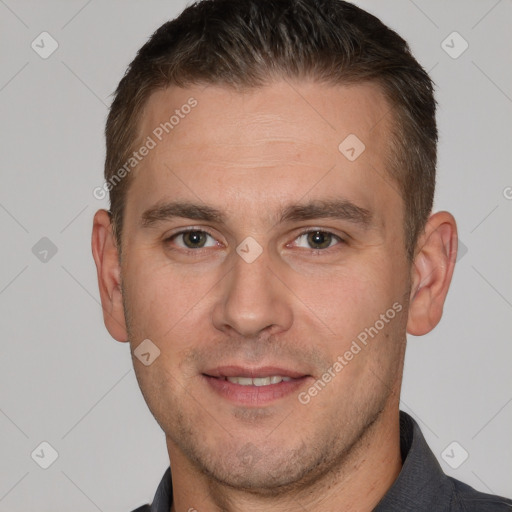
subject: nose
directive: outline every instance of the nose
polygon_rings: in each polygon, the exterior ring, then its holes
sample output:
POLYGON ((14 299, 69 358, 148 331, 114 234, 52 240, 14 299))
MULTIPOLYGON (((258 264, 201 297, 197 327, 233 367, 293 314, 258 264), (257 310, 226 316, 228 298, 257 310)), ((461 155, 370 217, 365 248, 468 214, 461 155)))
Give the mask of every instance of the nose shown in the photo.
POLYGON ((213 311, 213 323, 216 328, 228 334, 250 338, 260 336, 264 333, 268 335, 288 330, 293 322, 293 317, 291 304, 292 294, 279 276, 276 265, 270 266, 271 262, 265 249, 256 260, 249 263, 237 254, 233 254, 234 267, 218 285, 223 287, 213 311))

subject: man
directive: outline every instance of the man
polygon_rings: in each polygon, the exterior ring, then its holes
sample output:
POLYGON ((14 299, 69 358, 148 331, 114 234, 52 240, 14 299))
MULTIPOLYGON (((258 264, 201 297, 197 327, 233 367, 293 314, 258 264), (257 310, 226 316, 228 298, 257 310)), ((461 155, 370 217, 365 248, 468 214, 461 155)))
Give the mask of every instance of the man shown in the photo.
POLYGON ((454 218, 447 212, 431 213, 435 182, 437 132, 432 83, 400 37, 370 14, 339 0, 209 0, 189 6, 177 19, 163 25, 141 49, 119 85, 106 126, 107 150, 105 176, 112 209, 95 214, 92 242, 106 326, 113 338, 130 343, 136 376, 148 406, 165 433, 170 464, 151 505, 137 509, 158 512, 375 510, 510 511, 511 500, 481 493, 443 474, 414 420, 398 408, 407 333, 423 336, 439 323, 455 264, 458 236, 454 218))

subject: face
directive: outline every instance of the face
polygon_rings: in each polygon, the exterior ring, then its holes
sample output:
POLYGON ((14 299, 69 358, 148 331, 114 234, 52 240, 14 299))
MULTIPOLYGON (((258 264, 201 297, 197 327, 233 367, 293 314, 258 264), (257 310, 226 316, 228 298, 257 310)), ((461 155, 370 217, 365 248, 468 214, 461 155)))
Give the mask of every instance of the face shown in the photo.
POLYGON ((121 274, 124 311, 132 351, 146 338, 161 352, 147 367, 134 357, 135 373, 149 408, 165 432, 171 460, 187 463, 218 481, 237 487, 271 489, 313 479, 335 467, 374 422, 394 406, 400 384, 411 273, 404 246, 402 200, 385 170, 390 130, 389 106, 376 85, 339 86, 280 82, 242 93, 216 86, 166 89, 151 95, 141 123, 142 140, 150 136, 156 144, 138 165, 126 199, 121 274), (172 129, 160 127, 177 110, 172 129))

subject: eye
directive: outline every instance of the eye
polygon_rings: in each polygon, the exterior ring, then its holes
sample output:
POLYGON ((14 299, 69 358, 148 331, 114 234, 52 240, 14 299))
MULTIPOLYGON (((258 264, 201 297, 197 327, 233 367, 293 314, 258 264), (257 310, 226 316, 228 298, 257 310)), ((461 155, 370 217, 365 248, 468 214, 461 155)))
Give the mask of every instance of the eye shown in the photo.
POLYGON ((207 247, 212 247, 217 244, 216 240, 208 233, 202 230, 191 229, 176 233, 166 239, 165 242, 168 243, 174 242, 179 247, 185 249, 201 249, 207 247), (208 237, 213 240, 207 246, 207 241, 208 237))
POLYGON ((328 248, 334 245, 336 241, 343 243, 344 241, 342 238, 332 233, 327 231, 317 230, 312 230, 301 233, 296 239, 299 243, 297 246, 300 246, 300 242, 310 245, 305 247, 306 248, 317 250, 323 250, 328 248))

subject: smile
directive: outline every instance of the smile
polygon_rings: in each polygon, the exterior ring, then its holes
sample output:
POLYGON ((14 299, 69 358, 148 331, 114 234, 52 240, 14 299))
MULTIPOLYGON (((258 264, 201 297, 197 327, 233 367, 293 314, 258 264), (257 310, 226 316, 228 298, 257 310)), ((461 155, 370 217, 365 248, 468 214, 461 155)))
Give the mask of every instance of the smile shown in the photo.
POLYGON ((263 407, 277 402, 282 399, 295 397, 300 390, 306 387, 312 378, 311 376, 285 370, 277 371, 273 369, 248 371, 238 367, 237 371, 233 368, 219 370, 201 374, 206 386, 214 395, 235 405, 249 407, 263 407))
POLYGON ((234 376, 232 377, 218 377, 221 379, 226 380, 232 383, 241 385, 246 386, 267 386, 273 384, 278 384, 281 382, 287 382, 292 380, 292 377, 280 376, 254 377, 255 378, 238 376, 234 376))

